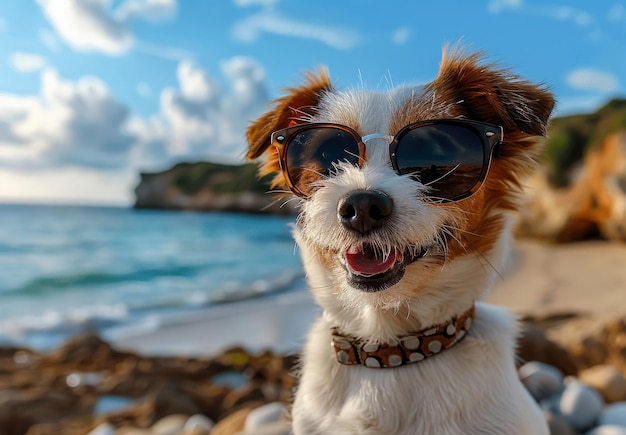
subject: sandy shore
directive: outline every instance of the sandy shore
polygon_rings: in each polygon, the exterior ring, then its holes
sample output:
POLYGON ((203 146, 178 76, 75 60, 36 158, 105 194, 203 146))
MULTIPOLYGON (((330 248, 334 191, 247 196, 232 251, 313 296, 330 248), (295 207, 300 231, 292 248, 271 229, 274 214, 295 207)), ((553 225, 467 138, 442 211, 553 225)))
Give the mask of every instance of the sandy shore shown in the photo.
MULTIPOLYGON (((589 319, 606 319, 626 314, 626 246, 598 241, 561 245, 554 245, 532 240, 516 241, 512 269, 505 273, 487 301, 508 307, 521 315, 545 316, 549 314, 571 312, 583 315, 589 319)), ((254 351, 267 348, 280 352, 296 351, 301 347, 310 324, 320 312, 307 290, 301 291, 205 309, 160 326, 154 330, 137 334, 131 337, 109 339, 113 345, 122 349, 131 349, 147 355, 211 355, 225 348, 238 345, 254 351)))
POLYGON ((626 314, 626 245, 600 241, 593 241, 560 245, 549 244, 531 240, 521 240, 516 243, 513 256, 514 264, 512 270, 504 275, 503 280, 498 284, 488 299, 492 303, 509 307, 519 313, 540 316, 552 313, 565 312, 608 318, 626 314))

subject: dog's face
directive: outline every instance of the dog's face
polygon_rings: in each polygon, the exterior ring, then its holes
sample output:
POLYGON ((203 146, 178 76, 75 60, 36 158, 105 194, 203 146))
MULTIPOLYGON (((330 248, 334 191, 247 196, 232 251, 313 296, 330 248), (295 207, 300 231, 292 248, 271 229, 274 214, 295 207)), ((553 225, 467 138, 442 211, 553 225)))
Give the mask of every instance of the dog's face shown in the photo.
POLYGON ((544 89, 507 72, 481 63, 479 55, 445 54, 438 78, 421 87, 402 87, 383 93, 360 90, 336 91, 325 72, 309 75, 305 85, 289 89, 287 95, 275 101, 275 107, 248 128, 249 159, 266 158, 261 173, 277 172, 273 188, 295 192, 302 200, 295 234, 314 293, 327 312, 340 314, 407 310, 406 318, 414 312, 442 312, 454 299, 466 304, 478 298, 496 275, 508 223, 503 211, 516 209, 520 178, 532 167, 533 158, 554 104, 552 96, 544 89))

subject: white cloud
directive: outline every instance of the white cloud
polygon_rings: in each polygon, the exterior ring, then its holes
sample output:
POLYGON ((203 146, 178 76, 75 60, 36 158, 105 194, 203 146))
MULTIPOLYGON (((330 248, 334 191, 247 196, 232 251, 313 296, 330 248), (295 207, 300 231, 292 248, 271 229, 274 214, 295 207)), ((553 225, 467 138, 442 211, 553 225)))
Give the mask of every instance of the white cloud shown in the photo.
POLYGON ((398 28, 393 32, 392 37, 392 42, 397 45, 402 45, 406 43, 410 37, 411 36, 411 32, 409 28, 405 26, 406 27, 402 27, 398 28))
MULTIPOLYGON (((42 69, 40 91, 35 95, 0 94, 0 180, 0 199, 23 200, 60 200, 116 202, 130 200, 135 175, 141 170, 162 170, 176 162, 209 159, 228 162, 243 162, 246 148, 245 132, 249 122, 265 111, 269 96, 264 69, 251 58, 237 57, 222 62, 220 80, 211 77, 203 68, 189 61, 180 62, 177 69, 178 86, 161 90, 159 112, 146 118, 131 113, 128 108, 112 95, 105 83, 95 77, 83 77, 73 82, 62 78, 50 67, 42 69)), ((138 92, 152 92, 147 84, 139 83, 138 92)))
POLYGON ((9 59, 9 63, 12 68, 20 72, 35 72, 41 70, 47 63, 47 59, 41 55, 29 53, 22 53, 18 52, 10 55, 9 59))
POLYGON ((619 81, 613 74, 603 71, 587 68, 581 68, 570 72, 566 77, 566 81, 569 86, 577 90, 594 91, 601 92, 607 94, 612 94, 618 91, 620 86, 619 81))
POLYGON ((234 4, 239 7, 246 7, 252 5, 260 5, 265 7, 269 7, 273 6, 279 2, 281 0, 234 0, 234 4))
POLYGON ((616 3, 609 10, 607 17, 608 20, 614 22, 618 22, 624 20, 625 17, 626 19, 626 9, 622 4, 616 3))
POLYGON ((187 50, 179 48, 152 44, 144 41, 136 41, 134 48, 136 51, 169 60, 178 62, 180 61, 194 58, 194 54, 187 50))
POLYGON ((110 0, 37 0, 48 20, 56 32, 72 49, 83 52, 99 52, 111 55, 119 55, 129 50, 135 43, 135 38, 132 32, 132 22, 137 19, 152 21, 157 21, 169 18, 175 14, 177 6, 176 0, 127 0, 121 3, 115 11, 110 8, 110 0))
POLYGON ((281 15, 273 11, 266 10, 256 14, 252 15, 235 24, 233 28, 233 34, 236 39, 245 42, 252 42, 258 39, 263 33, 267 33, 290 37, 294 37, 315 40, 326 44, 336 49, 347 50, 352 48, 359 44, 360 40, 359 36, 355 31, 348 29, 309 23, 292 19, 281 15))
POLYGON ((236 57, 222 63, 221 71, 229 87, 223 89, 202 68, 188 61, 181 62, 178 67, 177 75, 179 84, 178 88, 166 88, 161 92, 159 113, 146 120, 138 118, 133 118, 129 128, 140 140, 134 158, 153 169, 159 169, 173 161, 207 159, 235 162, 242 162, 246 146, 245 131, 249 121, 260 115, 269 99, 264 70, 250 58, 236 57))
POLYGON ((540 16, 562 21, 568 21, 572 22, 578 26, 583 27, 590 26, 593 22, 593 17, 587 12, 581 9, 569 6, 554 6, 542 4, 527 4, 522 0, 490 0, 487 6, 488 13, 497 14, 506 11, 515 11, 524 13, 530 15, 540 16))
POLYGON ((126 107, 113 98, 105 85, 99 79, 92 77, 84 77, 75 82, 63 81, 54 70, 49 68, 41 72, 41 88, 39 96, 24 96, 4 95, 0 96, 0 160, 5 167, 20 167, 24 169, 40 169, 48 167, 77 166, 112 169, 127 166, 128 162, 127 158, 135 139, 124 130, 129 114, 126 107))
POLYGON ((15 203, 47 203, 115 205, 128 206, 132 204, 132 188, 138 181, 138 175, 132 170, 112 171, 95 170, 91 168, 67 168, 42 169, 35 174, 31 171, 25 171, 17 169, 0 168, 0 201, 15 203))
POLYGON ((128 21, 137 18, 153 22, 156 22, 172 18, 177 13, 177 4, 176 0, 127 0, 126 2, 121 4, 115 12, 116 17, 122 21, 128 21))
POLYGON ((511 9, 518 9, 523 5, 523 0, 490 0, 487 6, 488 12, 493 13, 499 13, 504 10, 511 9))
POLYGON ((40 29, 39 34, 38 32, 39 39, 46 48, 53 52, 58 52, 60 48, 60 43, 58 38, 51 30, 47 29, 40 29))
POLYGON ((546 14, 555 18, 562 21, 572 21, 577 25, 582 27, 589 26, 593 21, 592 16, 587 12, 583 10, 576 8, 568 6, 561 6, 550 9, 546 9, 546 14))
POLYGON ((152 88, 151 87, 148 83, 144 82, 141 82, 137 84, 137 92, 141 97, 146 98, 151 98, 153 94, 152 88))

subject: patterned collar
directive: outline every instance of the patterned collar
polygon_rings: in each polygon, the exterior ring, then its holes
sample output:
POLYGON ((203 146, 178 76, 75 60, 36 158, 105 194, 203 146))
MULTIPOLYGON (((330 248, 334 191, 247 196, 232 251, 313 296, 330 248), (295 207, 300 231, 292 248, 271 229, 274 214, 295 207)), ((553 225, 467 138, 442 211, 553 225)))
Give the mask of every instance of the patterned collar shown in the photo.
POLYGON ((345 365, 362 365, 369 368, 391 368, 421 361, 437 354, 451 347, 463 339, 471 327, 475 314, 475 306, 473 303, 471 308, 461 315, 442 325, 436 326, 401 337, 397 345, 370 343, 361 339, 339 333, 338 328, 331 328, 332 342, 339 363, 345 365))

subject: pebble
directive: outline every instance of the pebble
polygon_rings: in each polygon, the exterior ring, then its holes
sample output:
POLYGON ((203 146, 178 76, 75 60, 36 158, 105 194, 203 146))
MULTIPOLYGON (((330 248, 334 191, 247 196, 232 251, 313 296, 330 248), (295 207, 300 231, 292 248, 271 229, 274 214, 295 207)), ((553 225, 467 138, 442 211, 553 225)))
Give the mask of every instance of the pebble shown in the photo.
POLYGON ((617 402, 607 406, 604 410, 599 420, 599 424, 604 425, 612 425, 621 426, 626 428, 626 402, 617 402))
POLYGON ((594 425, 600 416, 604 405, 601 395, 594 389, 585 385, 574 379, 569 379, 564 390, 559 403, 559 412, 569 423, 574 430, 583 431, 589 429, 594 425))
POLYGON ((283 404, 278 402, 272 402, 252 410, 246 418, 245 425, 245 431, 247 432, 259 429, 270 424, 279 422, 285 414, 285 408, 283 404))
POLYGON ((626 427, 614 425, 601 425, 585 433, 585 435, 626 435, 626 427))
POLYGON ((519 368, 519 372, 520 379, 530 393, 537 401, 554 395, 560 393, 563 389, 563 375, 557 368, 541 362, 532 361, 525 364, 519 368))
POLYGON ((173 414, 168 416, 164 417, 155 423, 151 428, 151 433, 155 435, 178 435, 182 432, 183 428, 187 421, 188 417, 184 415, 178 414, 173 414))
POLYGON ((199 433, 203 432, 209 433, 214 426, 214 422, 206 416, 202 414, 194 414, 186 421, 183 427, 183 433, 199 433))
POLYGON ((544 412, 544 415, 549 428, 550 435, 576 435, 575 433, 566 420, 559 415, 552 412, 544 412))
POLYGON ((87 435, 114 435, 115 433, 115 429, 113 425, 107 422, 106 422, 99 425, 89 432, 87 435))
POLYGON ((599 365, 583 370, 579 375, 579 379, 584 383, 596 389, 603 397, 606 402, 609 403, 626 400, 626 376, 615 367, 608 365, 599 365))

